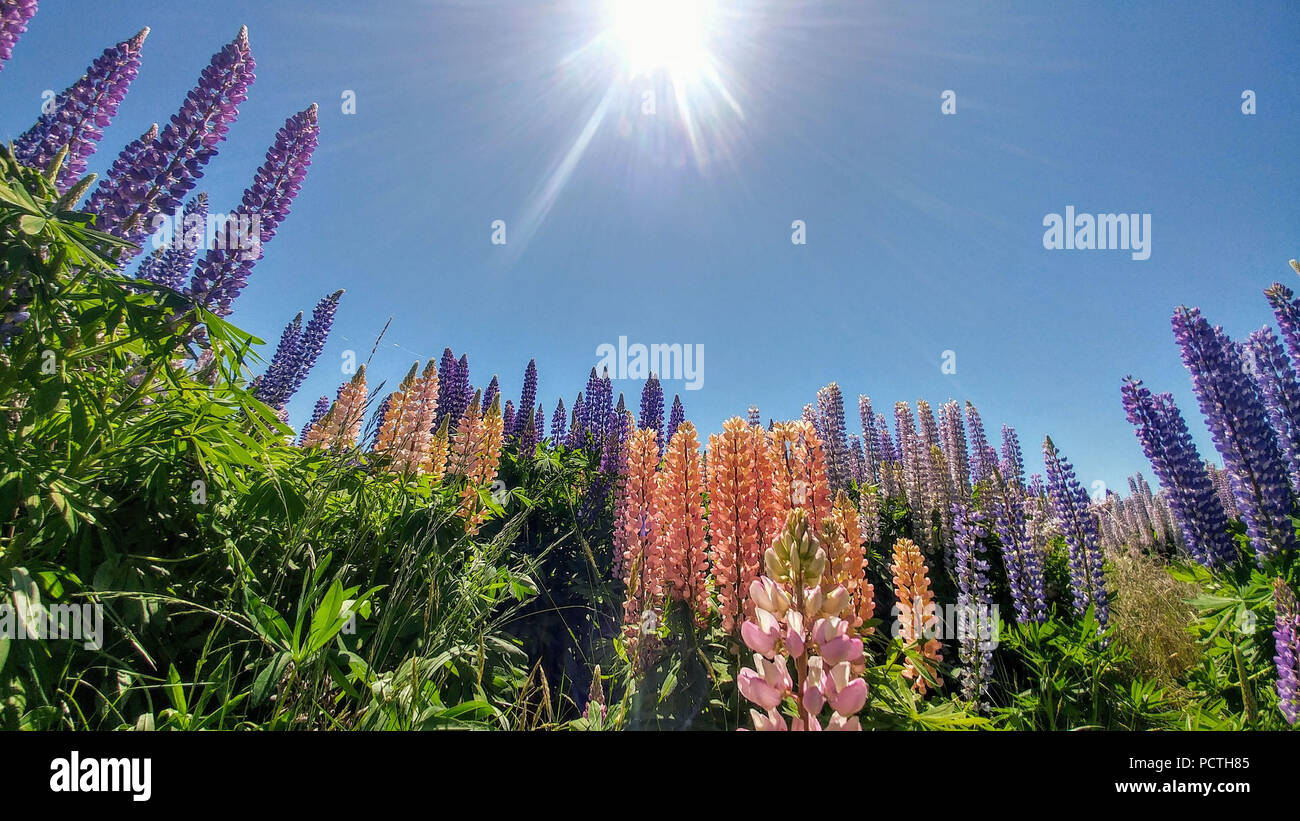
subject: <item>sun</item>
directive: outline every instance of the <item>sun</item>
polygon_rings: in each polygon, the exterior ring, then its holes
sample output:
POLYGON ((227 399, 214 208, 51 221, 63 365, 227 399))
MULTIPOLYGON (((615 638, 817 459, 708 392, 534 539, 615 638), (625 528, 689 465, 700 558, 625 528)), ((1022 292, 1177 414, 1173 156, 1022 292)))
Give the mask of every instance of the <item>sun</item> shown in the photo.
POLYGON ((633 76, 665 70, 678 80, 693 79, 706 70, 709 64, 708 33, 713 3, 708 0, 608 0, 611 23, 609 31, 633 76))

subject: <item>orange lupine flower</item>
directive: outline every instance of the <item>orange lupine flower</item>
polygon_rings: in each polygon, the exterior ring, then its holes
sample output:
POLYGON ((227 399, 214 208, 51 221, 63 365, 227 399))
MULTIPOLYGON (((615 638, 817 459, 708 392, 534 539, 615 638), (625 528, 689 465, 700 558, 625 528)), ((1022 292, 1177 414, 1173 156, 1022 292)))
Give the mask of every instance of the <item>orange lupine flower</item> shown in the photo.
MULTIPOLYGON (((899 612, 900 636, 907 646, 919 649, 923 657, 932 661, 941 661, 940 642, 934 638, 925 639, 925 633, 936 625, 938 617, 928 576, 928 569, 920 550, 912 540, 900 539, 894 545, 892 571, 899 612)), ((925 679, 919 672, 910 657, 906 662, 902 675, 910 680, 915 679, 912 687, 922 694, 928 689, 925 679)), ((933 665, 925 664, 925 672, 939 684, 943 683, 933 665)))
POLYGON ((750 584, 758 578, 761 551, 757 538, 757 511, 753 502, 755 477, 750 427, 742 418, 735 417, 724 422, 722 434, 712 434, 709 439, 710 468, 707 482, 710 502, 708 525, 712 570, 724 632, 733 632, 745 618, 744 604, 747 600, 750 584))
MULTIPOLYGON (((788 511, 782 504, 782 496, 775 481, 776 477, 771 438, 762 425, 752 425, 746 446, 750 455, 753 480, 749 485, 750 497, 748 501, 749 506, 754 512, 754 539, 758 549, 758 562, 760 569, 763 552, 779 538, 785 525, 788 511)), ((746 619, 753 617, 753 604, 746 595, 745 606, 746 619)))
POLYGON ((304 447, 322 447, 333 450, 346 450, 356 446, 364 418, 368 396, 364 363, 349 382, 340 389, 337 399, 323 418, 308 431, 303 443, 304 447))
POLYGON ((664 468, 657 477, 656 494, 656 507, 661 529, 659 537, 664 563, 664 578, 671 598, 688 602, 694 613, 697 625, 704 626, 708 616, 707 566, 703 514, 700 453, 697 433, 691 422, 682 422, 666 447, 664 468))
POLYGON ((483 420, 480 412, 481 392, 476 392, 471 403, 459 421, 457 430, 450 440, 450 451, 447 472, 454 475, 468 476, 472 469, 474 457, 483 444, 483 420))
MULTIPOLYGON (((849 594, 851 605, 848 616, 852 629, 857 630, 866 621, 872 618, 874 607, 874 587, 866 578, 867 561, 864 547, 859 515, 846 492, 841 490, 838 494, 830 516, 824 526, 828 533, 830 545, 827 550, 831 565, 829 575, 823 583, 823 592, 828 594, 837 585, 843 585, 849 594)), ((872 627, 866 632, 875 632, 872 627)))
POLYGON ((657 469, 659 458, 656 429, 634 430, 627 444, 627 475, 619 490, 615 536, 616 549, 620 550, 622 573, 627 592, 624 607, 624 632, 629 644, 629 655, 635 657, 637 645, 649 612, 657 621, 662 583, 663 564, 659 552, 659 528, 655 513, 657 469))
POLYGON ((450 416, 444 416, 438 430, 431 438, 429 450, 426 460, 420 467, 421 473, 429 475, 435 483, 442 479, 446 471, 448 456, 450 416))

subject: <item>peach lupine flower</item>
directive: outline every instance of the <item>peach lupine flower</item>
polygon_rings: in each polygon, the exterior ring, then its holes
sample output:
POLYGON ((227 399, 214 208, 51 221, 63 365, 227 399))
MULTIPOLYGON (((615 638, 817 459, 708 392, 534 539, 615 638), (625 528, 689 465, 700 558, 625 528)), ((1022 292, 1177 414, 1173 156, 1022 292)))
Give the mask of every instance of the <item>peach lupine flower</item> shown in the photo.
POLYGON ((400 428, 408 393, 415 382, 419 364, 418 361, 413 364, 405 377, 399 385, 398 390, 389 395, 388 400, 387 410, 372 450, 376 453, 383 453, 391 451, 396 445, 398 438, 398 429, 400 428))
MULTIPOLYGON (((848 615, 852 629, 857 630, 874 615, 874 587, 866 578, 867 561, 864 547, 859 515, 845 491, 841 490, 837 495, 830 516, 823 526, 837 542, 831 556, 831 572, 823 584, 823 591, 828 593, 836 585, 843 585, 848 592, 850 604, 848 615)), ((866 633, 874 633, 874 628, 867 628, 866 633)))
POLYGON ((476 392, 469 406, 459 420, 457 430, 450 440, 450 450, 447 468, 449 474, 467 477, 471 472, 475 455, 481 448, 484 440, 483 421, 480 410, 481 392, 476 392))
POLYGON ((754 655, 754 667, 742 670, 736 680, 741 694, 764 711, 750 710, 755 730, 823 730, 821 715, 827 705, 832 711, 824 729, 839 730, 861 730, 856 714, 866 705, 867 685, 854 671, 863 662, 863 641, 850 633, 850 622, 840 616, 850 607, 849 592, 841 584, 823 593, 823 580, 829 568, 828 557, 810 527, 808 512, 798 507, 789 516, 782 533, 764 553, 765 574, 751 583, 750 597, 754 604, 754 617, 741 626, 742 639, 754 655), (788 726, 779 709, 788 697, 796 699, 796 713, 788 726), (795 676, 790 675, 790 662, 794 662, 795 676))
POLYGON ((815 529, 830 512, 831 502, 824 450, 811 422, 801 420, 776 424, 772 432, 772 459, 774 463, 774 482, 781 497, 780 505, 784 514, 795 508, 808 510, 815 529))
POLYGON ((484 413, 478 414, 480 395, 477 391, 470 407, 479 418, 475 428, 478 434, 478 443, 466 462, 465 485, 462 489, 460 513, 466 520, 466 532, 471 534, 477 532, 478 528, 486 518, 487 512, 482 506, 479 490, 490 485, 497 478, 503 438, 503 419, 501 414, 499 394, 493 398, 491 406, 484 413))
MULTIPOLYGON (((918 546, 909 539, 899 539, 894 545, 892 570, 897 604, 900 635, 907 647, 918 649, 924 659, 936 662, 942 661, 940 642, 934 638, 925 639, 925 635, 937 622, 938 617, 925 561, 918 546)), ((902 675, 908 679, 915 679, 912 687, 922 694, 927 691, 927 683, 924 676, 918 671, 912 659, 908 657, 902 675)), ((925 673, 939 685, 943 684, 934 665, 925 664, 925 673)))
POLYGON ((755 474, 751 445, 751 428, 742 418, 735 417, 724 422, 722 434, 712 434, 709 440, 710 468, 708 480, 710 507, 708 522, 711 566, 723 631, 731 633, 747 615, 745 607, 750 584, 758 578, 760 554, 757 523, 758 513, 753 501, 758 478, 755 474))
POLYGON ((450 416, 444 416, 438 430, 431 436, 429 450, 426 460, 420 467, 420 472, 430 476, 433 482, 437 483, 442 479, 446 471, 448 457, 450 416))
POLYGON ((363 363, 349 382, 344 384, 339 390, 338 397, 324 417, 309 431, 303 442, 303 447, 322 447, 332 450, 346 450, 356 446, 364 418, 368 397, 365 368, 363 363))
POLYGON ((685 601, 691 606, 697 626, 704 626, 708 617, 707 564, 703 517, 702 488, 699 442, 693 423, 683 421, 671 438, 665 452, 664 469, 658 474, 656 489, 656 508, 660 526, 659 539, 664 565, 664 579, 671 599, 685 601))
POLYGON ((659 528, 655 510, 657 469, 659 461, 657 431, 652 428, 635 430, 629 439, 626 456, 627 472, 619 493, 614 543, 621 549, 626 596, 624 607, 624 634, 628 641, 630 658, 639 658, 638 647, 647 611, 659 614, 663 565, 659 552, 659 528))
POLYGON ((423 466, 431 462, 429 455, 433 433, 432 428, 436 414, 439 383, 435 362, 430 359, 420 377, 406 390, 403 412, 400 421, 393 450, 394 468, 399 472, 407 475, 418 473, 423 466))

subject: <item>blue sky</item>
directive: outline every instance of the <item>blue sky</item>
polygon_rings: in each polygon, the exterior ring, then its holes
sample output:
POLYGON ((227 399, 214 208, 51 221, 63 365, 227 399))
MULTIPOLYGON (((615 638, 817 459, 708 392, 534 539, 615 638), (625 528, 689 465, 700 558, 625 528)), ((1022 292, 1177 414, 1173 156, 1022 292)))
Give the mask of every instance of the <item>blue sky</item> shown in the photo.
MULTIPOLYGON (((972 400, 991 429, 1008 422, 1019 430, 1031 470, 1042 469, 1037 447, 1047 433, 1075 463, 1086 486, 1098 478, 1115 488, 1146 463, 1118 402, 1120 380, 1131 373, 1176 396, 1206 456, 1212 452, 1168 327, 1174 305, 1193 304, 1238 337, 1272 319, 1260 291, 1276 280, 1300 287, 1285 262, 1299 254, 1300 8, 1290 1, 1233 4, 826 2, 720 0, 706 44, 741 117, 715 92, 693 94, 689 108, 701 135, 693 152, 664 72, 628 79, 619 49, 597 39, 608 23, 603 0, 528 2, 113 3, 46 0, 0 76, 0 134, 12 139, 38 115, 42 90, 65 88, 103 48, 150 25, 142 71, 89 167, 103 172, 124 143, 174 111, 210 55, 246 24, 259 67, 250 98, 201 184, 217 211, 233 208, 283 119, 314 101, 321 104, 321 145, 303 191, 236 306, 235 322, 273 343, 286 321, 335 288, 347 289, 329 347, 290 409, 298 425, 317 396, 335 391, 345 349, 365 358, 388 317, 393 323, 373 361, 371 383, 399 380, 413 359, 467 351, 477 385, 499 374, 505 397, 517 397, 525 364, 535 356, 547 412, 582 389, 598 345, 619 340, 703 345, 704 388, 682 393, 689 417, 706 433, 754 402, 766 418, 795 418, 820 386, 837 379, 845 393, 853 431, 859 392, 888 414, 896 400, 972 400), (1152 254, 1137 262, 1125 251, 1045 251, 1042 219, 1071 205, 1086 213, 1151 213, 1152 254), (568 155, 576 161, 552 198, 545 192, 568 155), (793 220, 807 223, 807 245, 790 243, 793 220), (957 114, 942 115, 940 94, 956 91, 957 114), (1257 114, 1240 113, 1244 89, 1256 92, 1257 114), (505 247, 490 242, 497 218, 508 225, 505 247), (640 111, 646 88, 657 89, 655 115, 640 111), (356 92, 356 114, 341 112, 343 90, 356 92), (956 374, 940 372, 944 350, 956 353, 956 374), (589 122, 585 151, 572 151, 589 122)), ((635 405, 640 383, 616 384, 635 405)))

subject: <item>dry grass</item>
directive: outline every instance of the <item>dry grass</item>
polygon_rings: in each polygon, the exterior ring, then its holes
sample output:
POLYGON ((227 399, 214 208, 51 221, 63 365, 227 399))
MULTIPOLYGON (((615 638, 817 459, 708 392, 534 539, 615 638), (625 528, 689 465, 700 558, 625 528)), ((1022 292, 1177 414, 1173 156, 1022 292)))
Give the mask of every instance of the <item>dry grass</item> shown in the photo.
POLYGON ((1162 687, 1177 689, 1176 680, 1199 662, 1200 649, 1189 629, 1197 613, 1185 600, 1199 593, 1196 586, 1174 580, 1166 571, 1161 560, 1157 557, 1127 551, 1108 554, 1108 585, 1112 593, 1110 621, 1117 626, 1118 640, 1132 653, 1128 662, 1131 673, 1155 681, 1162 687))

